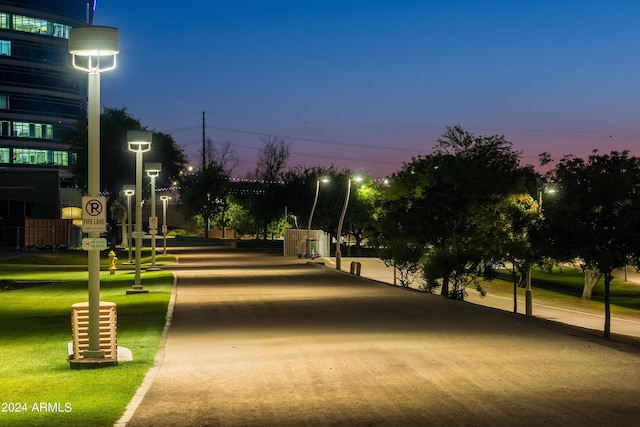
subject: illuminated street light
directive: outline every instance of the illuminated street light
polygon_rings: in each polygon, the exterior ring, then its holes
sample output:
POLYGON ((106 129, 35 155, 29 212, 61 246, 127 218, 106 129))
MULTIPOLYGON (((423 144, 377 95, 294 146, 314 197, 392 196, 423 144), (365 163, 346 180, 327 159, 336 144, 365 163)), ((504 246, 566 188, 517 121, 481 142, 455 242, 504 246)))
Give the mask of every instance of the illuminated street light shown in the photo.
POLYGON ((131 208, 131 198, 135 193, 135 185, 124 185, 123 188, 124 193, 127 198, 127 221, 126 228, 127 238, 128 256, 128 260, 125 264, 133 264, 132 259, 132 251, 131 247, 132 239, 131 233, 132 233, 131 208))
POLYGON ((355 177, 353 178, 349 178, 348 181, 345 201, 343 207, 338 226, 336 244, 336 249, 335 253, 336 257, 336 269, 341 271, 341 237, 342 227, 345 215, 347 210, 350 194, 351 188, 351 184, 352 180, 357 182, 361 181, 361 177, 355 177))
POLYGON ((166 242, 167 224, 166 226, 167 219, 166 215, 168 200, 172 199, 171 198, 170 196, 165 194, 160 196, 161 202, 162 200, 163 214, 162 232, 163 236, 163 256, 167 256, 166 249, 166 242))
POLYGON ((135 281, 133 287, 127 290, 127 294, 144 293, 149 291, 144 289, 141 283, 141 248, 143 243, 142 220, 142 174, 143 152, 147 152, 150 150, 152 141, 152 132, 139 130, 128 130, 127 135, 128 149, 136 154, 136 183, 135 202, 136 214, 135 231, 134 235, 136 244, 135 263, 135 281))
POLYGON ((309 218, 307 231, 306 242, 306 251, 305 256, 310 256, 311 252, 311 244, 310 233, 312 222, 312 220, 316 206, 319 194, 320 182, 326 182, 330 181, 326 178, 316 179, 316 188, 314 201, 311 212, 309 218))
POLYGON ((156 215, 156 206, 155 181, 162 169, 161 163, 147 163, 145 169, 148 175, 151 179, 151 216, 149 219, 149 227, 151 236, 152 250, 152 266, 146 270, 152 271, 160 269, 156 265, 156 238, 158 226, 158 219, 156 215))
MULTIPOLYGON (((114 69, 116 65, 116 57, 120 49, 119 31, 115 28, 98 26, 72 28, 69 32, 69 51, 72 56, 72 64, 74 68, 88 72, 88 196, 98 197, 100 190, 100 73, 114 69)), ((88 349, 83 354, 85 358, 104 358, 105 354, 100 348, 100 248, 95 250, 101 231, 90 231, 87 236, 95 242, 94 249, 88 250, 88 307, 89 315, 88 336, 89 340, 88 349)))

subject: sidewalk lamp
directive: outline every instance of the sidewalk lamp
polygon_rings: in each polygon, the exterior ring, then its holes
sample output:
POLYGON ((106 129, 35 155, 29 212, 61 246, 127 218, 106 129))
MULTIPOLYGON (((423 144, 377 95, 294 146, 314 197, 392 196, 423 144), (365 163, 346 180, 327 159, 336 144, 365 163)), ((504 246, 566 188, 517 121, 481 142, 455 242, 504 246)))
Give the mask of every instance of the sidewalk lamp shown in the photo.
POLYGON ((167 256, 166 249, 166 242, 167 224, 166 226, 167 218, 167 213, 166 215, 168 200, 172 199, 171 198, 168 194, 162 194, 160 198, 162 202, 163 214, 162 230, 163 238, 163 256, 167 256))
POLYGON ((311 249, 311 242, 310 233, 312 222, 312 220, 316 206, 319 194, 320 183, 322 182, 325 183, 330 181, 326 178, 316 179, 316 186, 314 202, 312 208, 309 218, 306 239, 306 251, 305 255, 310 257, 311 249))
POLYGON ((135 262, 135 278, 134 285, 126 291, 127 294, 144 293, 149 291, 144 289, 141 283, 141 249, 143 241, 142 222, 142 173, 143 153, 149 151, 151 147, 152 137, 152 132, 139 130, 128 130, 127 135, 128 149, 136 154, 136 179, 135 206, 136 212, 135 231, 133 234, 136 243, 135 262))
MULTIPOLYGON (((120 49, 119 30, 111 27, 95 26, 71 28, 69 32, 69 51, 72 56, 72 66, 77 69, 88 73, 88 130, 88 195, 92 197, 98 197, 100 190, 100 73, 114 69, 116 65, 116 57, 120 49)), ((83 354, 85 358, 104 358, 105 354, 100 348, 100 249, 89 249, 88 254, 88 307, 89 315, 88 336, 89 340, 88 349, 83 354)), ((88 231, 88 238, 97 243, 100 238, 101 231, 88 231)))
POLYGON ((132 259, 132 248, 131 250, 132 242, 132 238, 131 234, 132 232, 131 209, 131 198, 135 193, 135 185, 123 185, 123 191, 127 199, 127 219, 126 230, 127 238, 128 256, 128 260, 125 264, 133 264, 132 259))
POLYGON ((350 196, 351 186, 351 182, 354 181, 358 182, 362 180, 360 177, 348 178, 346 195, 345 200, 339 222, 338 227, 336 239, 336 249, 335 253, 336 257, 336 269, 341 271, 341 235, 344 218, 346 213, 350 196))
POLYGON ((148 268, 149 271, 160 270, 156 265, 156 238, 158 226, 158 219, 156 215, 156 200, 155 181, 161 171, 162 167, 161 163, 150 163, 152 162, 146 164, 145 170, 151 179, 151 215, 149 219, 149 228, 151 236, 152 250, 152 264, 150 268, 148 268))

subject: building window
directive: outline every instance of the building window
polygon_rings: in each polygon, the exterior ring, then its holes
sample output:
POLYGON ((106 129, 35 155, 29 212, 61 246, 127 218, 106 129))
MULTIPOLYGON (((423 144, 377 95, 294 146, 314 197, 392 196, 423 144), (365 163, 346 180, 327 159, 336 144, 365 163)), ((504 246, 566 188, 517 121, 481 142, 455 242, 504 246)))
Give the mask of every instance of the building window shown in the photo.
POLYGON ((67 39, 69 38, 69 33, 70 27, 66 25, 55 23, 53 25, 53 36, 55 37, 67 39))
POLYGON ((67 152, 59 151, 53 151, 53 162, 55 165, 62 166, 67 166, 69 165, 68 158, 68 154, 67 152))
POLYGON ((6 164, 10 163, 10 149, 8 148, 0 148, 0 164, 6 164))
POLYGON ((68 166, 68 153, 61 151, 57 151, 37 149, 27 149, 13 148, 13 163, 16 164, 45 165, 68 166))
POLYGON ((9 109, 9 96, 4 94, 0 94, 0 109, 9 109))
POLYGON ((32 138, 47 139, 53 139, 53 126, 49 124, 41 124, 26 122, 13 122, 13 136, 16 137, 32 138))
MULTIPOLYGON (((52 23, 47 20, 20 15, 13 15, 13 30, 52 36, 60 38, 68 39, 69 35, 70 26, 57 23, 52 23)), ((8 21, 7 15, 5 13, 5 19, 8 21)), ((1 28, 9 28, 7 27, 0 27, 1 28)), ((0 19, 2 19, 1 14, 0 19)))
POLYGON ((0 13, 0 29, 9 29, 9 15, 6 13, 0 13))
POLYGON ((10 122, 8 121, 0 121, 0 136, 10 136, 10 122))
POLYGON ((0 55, 12 56, 11 55, 11 41, 4 40, 0 40, 0 55))
POLYGON ((13 15, 13 29, 17 31, 21 31, 26 32, 46 35, 47 33, 48 22, 46 20, 19 15, 13 15))

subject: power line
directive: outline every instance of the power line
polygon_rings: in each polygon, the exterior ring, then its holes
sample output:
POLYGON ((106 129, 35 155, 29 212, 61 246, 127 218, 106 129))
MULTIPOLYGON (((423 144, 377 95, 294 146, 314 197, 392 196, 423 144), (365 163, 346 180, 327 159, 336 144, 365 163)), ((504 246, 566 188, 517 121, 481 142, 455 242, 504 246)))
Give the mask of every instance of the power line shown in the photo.
MULTIPOLYGON (((363 144, 342 142, 327 140, 284 135, 277 134, 279 137, 296 141, 304 141, 324 144, 355 147, 371 149, 414 152, 417 151, 414 149, 402 147, 378 146, 363 144)), ((231 132, 262 136, 273 136, 273 133, 262 132, 238 129, 208 125, 207 128, 231 132)))

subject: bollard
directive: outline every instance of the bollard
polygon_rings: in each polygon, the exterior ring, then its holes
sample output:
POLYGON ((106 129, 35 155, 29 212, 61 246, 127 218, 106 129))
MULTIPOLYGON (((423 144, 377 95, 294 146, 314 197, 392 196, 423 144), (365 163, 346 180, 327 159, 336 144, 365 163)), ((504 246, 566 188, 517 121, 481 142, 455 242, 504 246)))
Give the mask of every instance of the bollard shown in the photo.
POLYGON ((352 261, 350 265, 350 274, 360 276, 361 274, 361 262, 352 261))

